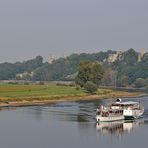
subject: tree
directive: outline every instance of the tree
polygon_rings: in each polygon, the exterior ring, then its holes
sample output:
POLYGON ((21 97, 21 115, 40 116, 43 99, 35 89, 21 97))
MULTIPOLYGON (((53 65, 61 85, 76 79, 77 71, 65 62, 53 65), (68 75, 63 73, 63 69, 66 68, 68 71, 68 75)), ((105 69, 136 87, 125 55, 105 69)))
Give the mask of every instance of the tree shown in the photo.
POLYGON ((42 66, 43 62, 43 57, 41 56, 37 56, 35 59, 38 66, 42 66))
POLYGON ((145 82, 146 86, 145 85, 146 89, 146 90, 148 94, 148 77, 146 80, 146 84, 145 82))
POLYGON ((39 81, 50 81, 51 79, 50 68, 48 63, 43 63, 45 64, 41 67, 35 70, 33 75, 32 80, 39 81))
POLYGON ((124 75, 122 75, 118 80, 117 82, 118 86, 125 87, 129 85, 128 81, 128 77, 124 75))
POLYGON ((126 63, 127 64, 131 66, 133 66, 137 64, 138 60, 138 53, 133 49, 131 48, 125 52, 124 53, 124 60, 126 63))
POLYGON ((84 84, 84 88, 87 92, 92 94, 97 91, 97 85, 95 84, 91 81, 87 81, 85 85, 84 84))
POLYGON ((90 79, 94 84, 99 85, 102 79, 104 74, 104 70, 102 66, 100 66, 102 65, 97 62, 95 62, 93 63, 92 64, 90 76, 90 79))
POLYGON ((89 77, 91 70, 91 66, 90 61, 81 61, 79 65, 78 71, 78 75, 77 75, 75 80, 76 84, 81 85, 79 86, 83 87, 87 81, 89 81, 89 77))
POLYGON ((81 87, 85 87, 84 86, 88 81, 92 81, 94 84, 99 85, 99 84, 103 77, 104 71, 103 67, 97 62, 85 61, 81 61, 79 65, 78 71, 78 75, 77 75, 75 80, 76 84, 80 85, 81 87))
POLYGON ((108 86, 115 86, 116 84, 115 83, 117 75, 115 70, 114 70, 110 67, 105 69, 104 77, 102 83, 103 85, 108 86))
POLYGON ((134 84, 136 88, 140 88, 145 86, 145 79, 141 78, 140 78, 136 79, 136 80, 134 84))

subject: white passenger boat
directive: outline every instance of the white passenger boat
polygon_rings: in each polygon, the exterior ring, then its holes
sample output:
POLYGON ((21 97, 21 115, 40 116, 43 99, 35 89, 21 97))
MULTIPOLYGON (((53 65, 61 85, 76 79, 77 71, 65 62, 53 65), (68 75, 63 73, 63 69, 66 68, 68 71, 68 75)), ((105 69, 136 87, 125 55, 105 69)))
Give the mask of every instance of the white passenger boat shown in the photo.
POLYGON ((110 107, 110 108, 114 110, 115 109, 119 109, 123 110, 123 114, 126 120, 127 119, 136 119, 142 116, 144 112, 144 108, 139 102, 133 101, 126 101, 126 102, 124 101, 123 103, 121 99, 117 99, 117 100, 116 102, 111 104, 110 107))
POLYGON ((107 122, 114 121, 123 120, 124 118, 123 114, 123 110, 121 109, 112 109, 108 107, 101 106, 100 109, 98 109, 97 108, 96 117, 97 122, 107 122))

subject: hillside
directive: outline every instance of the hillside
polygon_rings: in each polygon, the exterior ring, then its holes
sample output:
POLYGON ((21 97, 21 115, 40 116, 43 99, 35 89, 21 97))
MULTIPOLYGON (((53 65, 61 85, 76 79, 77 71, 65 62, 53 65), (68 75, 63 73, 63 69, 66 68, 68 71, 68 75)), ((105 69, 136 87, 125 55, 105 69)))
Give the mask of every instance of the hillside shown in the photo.
POLYGON ((104 78, 102 82, 102 85, 115 85, 115 81, 118 86, 131 86, 142 87, 147 85, 148 77, 148 53, 139 53, 134 50, 134 49, 130 49, 124 52, 120 52, 109 50, 105 52, 101 51, 101 52, 91 54, 85 53, 77 54, 73 54, 64 58, 60 58, 56 60, 54 60, 50 63, 47 62, 43 63, 43 58, 40 56, 38 56, 34 59, 23 62, 11 63, 1 63, 0 66, 0 80, 9 80, 13 79, 24 80, 41 81, 64 80, 73 80, 75 77, 77 73, 77 69, 80 62, 80 61, 87 60, 92 61, 96 61, 102 64, 106 72, 104 78))

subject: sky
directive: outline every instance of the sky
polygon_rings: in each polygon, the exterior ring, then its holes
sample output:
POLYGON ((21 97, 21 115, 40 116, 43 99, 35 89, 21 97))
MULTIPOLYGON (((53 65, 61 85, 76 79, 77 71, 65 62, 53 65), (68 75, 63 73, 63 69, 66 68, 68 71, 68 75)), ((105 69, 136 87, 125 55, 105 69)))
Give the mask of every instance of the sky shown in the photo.
POLYGON ((126 50, 130 48, 133 48, 138 51, 144 48, 147 52, 148 46, 148 0, 0 0, 0 62, 9 62, 24 61, 35 57, 40 54, 46 61, 50 56, 57 57, 69 55, 73 53, 80 53, 85 52, 87 53, 98 52, 102 50, 105 51, 109 49, 116 50, 126 50))

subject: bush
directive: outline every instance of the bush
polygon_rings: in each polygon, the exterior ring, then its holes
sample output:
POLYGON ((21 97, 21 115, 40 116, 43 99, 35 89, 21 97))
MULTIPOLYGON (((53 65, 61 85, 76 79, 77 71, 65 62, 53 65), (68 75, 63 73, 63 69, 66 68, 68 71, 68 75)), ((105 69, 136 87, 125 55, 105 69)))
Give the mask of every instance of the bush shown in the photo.
POLYGON ((96 92, 97 90, 97 85, 92 82, 93 81, 89 81, 85 83, 87 84, 84 85, 84 88, 87 92, 92 94, 96 92))
POLYGON ((136 79, 136 81, 134 83, 134 84, 136 88, 140 88, 145 86, 145 79, 141 78, 140 78, 136 79))
POLYGON ((58 86, 63 86, 74 87, 75 85, 75 83, 70 83, 64 82, 60 82, 55 84, 58 86))
POLYGON ((24 82, 24 85, 29 85, 29 82, 24 82))
POLYGON ((80 90, 80 87, 78 86, 76 86, 76 90, 80 90))
POLYGON ((44 85, 44 83, 45 82, 41 81, 37 84, 42 85, 44 85))
POLYGON ((8 84, 15 85, 20 84, 17 82, 8 82, 8 84))

